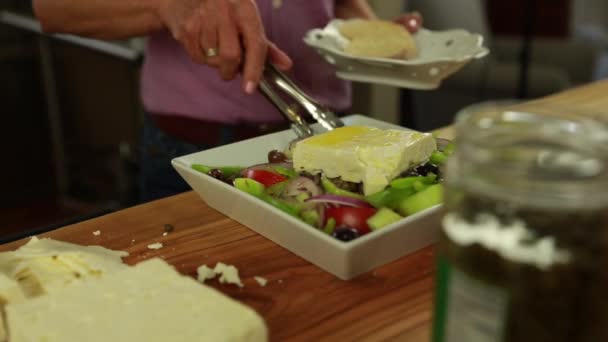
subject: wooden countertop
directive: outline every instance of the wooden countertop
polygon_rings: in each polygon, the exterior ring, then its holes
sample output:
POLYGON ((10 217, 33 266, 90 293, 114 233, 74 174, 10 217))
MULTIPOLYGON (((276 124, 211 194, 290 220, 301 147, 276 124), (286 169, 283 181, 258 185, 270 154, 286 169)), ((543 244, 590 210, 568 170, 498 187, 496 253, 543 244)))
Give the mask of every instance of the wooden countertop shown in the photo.
MULTIPOLYGON (((326 341, 381 341, 388 340, 411 341, 428 341, 430 336, 433 291, 433 248, 429 247, 349 281, 342 281, 210 208, 192 191, 121 211, 49 232, 40 236, 87 245, 92 244, 101 245, 111 249, 128 251, 130 255, 125 262, 132 264, 153 257, 162 257, 184 274, 195 275, 196 268, 202 264, 213 266, 218 261, 238 266, 245 285, 242 290, 232 285, 220 285, 214 279, 209 284, 235 299, 253 307, 265 318, 270 330, 272 341, 326 341), (253 276, 262 276, 270 281, 265 287, 258 285, 253 276), (149 250, 146 245, 160 241, 165 246, 159 250, 149 250), (175 229, 164 237, 165 225, 170 225, 175 229), (99 236, 92 235, 95 230, 102 232, 99 236)), ((563 106, 581 106, 597 117, 608 118, 608 81, 592 84, 518 106, 533 109, 553 104, 563 106)), ((0 246, 0 250, 11 250, 22 244, 24 240, 0 246)), ((444 129, 441 134, 448 137, 452 134, 451 129, 444 129)))

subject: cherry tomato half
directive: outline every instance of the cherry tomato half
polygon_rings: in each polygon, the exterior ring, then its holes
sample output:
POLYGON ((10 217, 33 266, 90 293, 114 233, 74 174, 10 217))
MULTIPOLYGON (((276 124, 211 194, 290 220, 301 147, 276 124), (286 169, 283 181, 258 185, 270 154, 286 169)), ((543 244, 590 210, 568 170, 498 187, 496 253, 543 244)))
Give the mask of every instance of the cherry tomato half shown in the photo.
POLYGON ((325 214, 327 219, 332 217, 336 222, 336 227, 344 226, 356 229, 360 235, 368 234, 371 230, 366 221, 378 211, 374 208, 358 207, 330 207, 332 208, 327 208, 325 214))
POLYGON ((270 171, 259 169, 246 170, 245 177, 252 179, 262 184, 267 187, 280 182, 286 181, 288 178, 279 174, 270 171))

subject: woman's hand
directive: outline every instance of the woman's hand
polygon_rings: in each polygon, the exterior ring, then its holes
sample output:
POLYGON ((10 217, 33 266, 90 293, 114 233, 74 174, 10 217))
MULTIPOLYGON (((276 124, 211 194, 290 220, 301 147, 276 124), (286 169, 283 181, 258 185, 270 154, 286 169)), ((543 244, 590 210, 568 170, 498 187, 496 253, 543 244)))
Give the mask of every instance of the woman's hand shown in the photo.
POLYGON ((423 19, 421 14, 417 12, 412 12, 410 13, 406 13, 401 15, 393 20, 395 22, 401 24, 411 33, 415 33, 421 28, 423 23, 423 19))
POLYGON ((293 65, 289 57, 266 38, 263 25, 254 0, 162 0, 159 12, 160 18, 173 35, 183 46, 194 61, 201 64, 206 64, 218 68, 221 76, 224 80, 233 80, 242 69, 243 79, 243 89, 250 94, 255 91, 262 77, 265 63, 267 59, 280 69, 287 70, 293 65))

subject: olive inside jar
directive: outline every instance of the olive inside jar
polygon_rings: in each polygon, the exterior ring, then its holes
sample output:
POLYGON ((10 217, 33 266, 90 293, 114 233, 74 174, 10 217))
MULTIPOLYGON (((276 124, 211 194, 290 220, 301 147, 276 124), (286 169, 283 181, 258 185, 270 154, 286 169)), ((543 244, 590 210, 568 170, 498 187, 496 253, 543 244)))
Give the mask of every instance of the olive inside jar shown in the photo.
POLYGON ((456 119, 456 150, 448 162, 445 175, 445 214, 437 256, 436 287, 433 338, 434 342, 521 341, 550 342, 569 341, 608 341, 608 130, 606 124, 563 114, 539 114, 486 106, 464 109, 456 119))

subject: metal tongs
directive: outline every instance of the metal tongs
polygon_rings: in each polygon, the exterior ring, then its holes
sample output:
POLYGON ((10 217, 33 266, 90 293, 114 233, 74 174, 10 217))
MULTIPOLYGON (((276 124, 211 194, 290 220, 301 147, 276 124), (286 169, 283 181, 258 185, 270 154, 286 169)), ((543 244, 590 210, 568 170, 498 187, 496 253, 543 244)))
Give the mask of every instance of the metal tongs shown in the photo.
POLYGON ((285 75, 270 63, 266 63, 263 80, 260 83, 260 88, 262 92, 274 105, 291 123, 291 127, 299 138, 305 138, 314 135, 312 128, 307 123, 300 114, 300 109, 307 111, 321 126, 327 130, 332 130, 336 128, 344 126, 344 123, 333 113, 325 107, 318 103, 300 89, 285 75), (285 96, 281 96, 277 91, 282 91, 285 96), (288 97, 292 99, 287 101, 283 98, 288 97))

